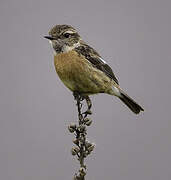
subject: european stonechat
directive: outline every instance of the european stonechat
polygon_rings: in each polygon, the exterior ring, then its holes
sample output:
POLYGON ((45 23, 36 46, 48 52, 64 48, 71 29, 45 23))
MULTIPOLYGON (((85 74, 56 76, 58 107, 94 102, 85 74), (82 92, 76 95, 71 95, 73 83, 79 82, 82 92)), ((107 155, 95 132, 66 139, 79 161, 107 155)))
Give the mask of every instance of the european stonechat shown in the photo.
POLYGON ((81 37, 76 30, 76 29, 69 25, 55 25, 49 32, 49 36, 44 37, 49 40, 53 48, 54 52, 54 63, 56 71, 59 77, 66 87, 70 89, 74 93, 78 93, 86 97, 89 95, 100 93, 104 93, 116 96, 123 102, 137 115, 140 111, 144 111, 142 107, 139 105, 122 90, 119 85, 118 81, 111 68, 95 50, 84 42, 81 37))

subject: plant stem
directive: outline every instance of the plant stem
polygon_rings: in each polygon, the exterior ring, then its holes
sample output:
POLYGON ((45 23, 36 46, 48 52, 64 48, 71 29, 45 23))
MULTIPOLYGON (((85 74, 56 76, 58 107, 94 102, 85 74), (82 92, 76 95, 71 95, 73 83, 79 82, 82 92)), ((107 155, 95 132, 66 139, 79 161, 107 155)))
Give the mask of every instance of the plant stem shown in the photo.
POLYGON ((90 118, 87 118, 87 116, 92 114, 90 108, 91 110, 91 101, 89 97, 87 96, 83 96, 78 93, 75 93, 73 94, 76 101, 77 108, 78 112, 78 125, 74 124, 71 124, 68 128, 70 132, 75 134, 75 138, 73 141, 73 142, 76 146, 73 147, 71 151, 72 155, 76 155, 80 164, 80 166, 79 173, 76 173, 74 177, 74 180, 85 180, 86 170, 87 170, 84 159, 92 152, 94 148, 94 144, 93 144, 86 140, 88 139, 86 138, 87 132, 87 126, 90 126, 92 122, 90 118), (87 111, 83 112, 82 111, 82 105, 83 107, 82 101, 84 101, 85 99, 88 107, 87 111))

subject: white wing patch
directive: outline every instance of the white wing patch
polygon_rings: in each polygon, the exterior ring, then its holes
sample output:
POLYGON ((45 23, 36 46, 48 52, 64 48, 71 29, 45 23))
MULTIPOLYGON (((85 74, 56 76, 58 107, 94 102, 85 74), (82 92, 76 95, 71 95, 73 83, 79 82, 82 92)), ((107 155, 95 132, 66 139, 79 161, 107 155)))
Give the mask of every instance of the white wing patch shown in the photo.
POLYGON ((74 31, 69 30, 64 33, 74 34, 76 32, 74 31))
POLYGON ((100 57, 98 58, 105 64, 107 64, 106 61, 105 61, 100 57))
POLYGON ((113 85, 112 88, 114 95, 119 97, 121 94, 119 89, 113 85))

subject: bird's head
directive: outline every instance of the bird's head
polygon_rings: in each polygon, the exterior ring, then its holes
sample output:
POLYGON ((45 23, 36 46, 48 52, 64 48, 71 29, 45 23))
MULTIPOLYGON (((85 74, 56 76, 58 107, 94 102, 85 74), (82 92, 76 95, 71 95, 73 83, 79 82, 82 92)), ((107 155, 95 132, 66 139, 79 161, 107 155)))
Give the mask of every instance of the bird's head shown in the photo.
POLYGON ((56 54, 63 52, 67 52, 79 46, 80 44, 81 37, 80 36, 77 32, 72 26, 68 25, 55 25, 49 32, 49 36, 44 36, 45 38, 49 40, 52 45, 53 48, 56 54))

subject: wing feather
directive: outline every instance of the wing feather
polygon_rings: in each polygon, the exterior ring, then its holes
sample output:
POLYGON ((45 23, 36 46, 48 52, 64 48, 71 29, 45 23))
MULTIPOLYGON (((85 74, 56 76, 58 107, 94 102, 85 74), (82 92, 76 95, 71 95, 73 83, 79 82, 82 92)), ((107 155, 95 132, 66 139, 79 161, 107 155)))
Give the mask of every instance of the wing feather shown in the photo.
POLYGON ((119 83, 112 70, 109 65, 105 62, 95 50, 86 44, 84 43, 83 43, 78 47, 74 49, 78 52, 77 53, 82 55, 85 56, 86 59, 95 67, 99 70, 100 70, 105 73, 108 77, 112 79, 119 85, 119 83))

